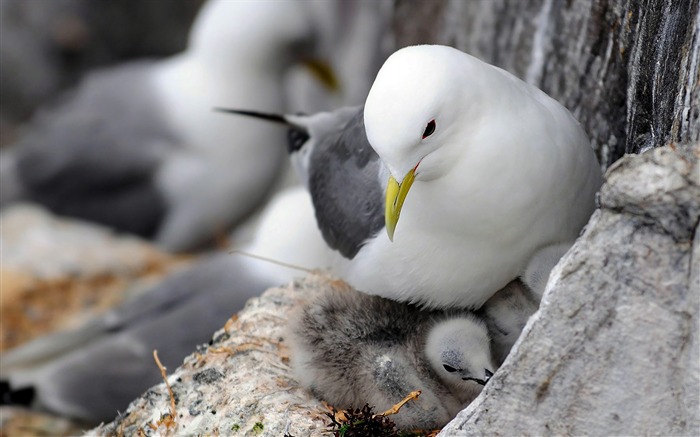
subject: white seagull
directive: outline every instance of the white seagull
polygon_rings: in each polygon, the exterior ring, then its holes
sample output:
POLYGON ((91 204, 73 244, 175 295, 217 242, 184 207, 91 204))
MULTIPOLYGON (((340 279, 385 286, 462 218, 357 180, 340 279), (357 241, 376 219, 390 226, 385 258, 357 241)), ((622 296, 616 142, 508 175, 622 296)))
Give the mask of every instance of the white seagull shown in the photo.
POLYGON ((380 232, 369 238, 347 266, 345 276, 352 285, 366 292, 436 307, 466 306, 479 307, 498 290, 523 273, 534 254, 544 247, 574 240, 595 209, 595 195, 602 181, 601 170, 585 132, 566 108, 540 90, 507 72, 451 47, 423 45, 404 48, 393 54, 381 68, 366 100, 364 115, 367 138, 388 171, 385 206, 386 232, 380 232))
POLYGON ((265 114, 229 109, 222 111, 254 116, 291 125, 289 150, 314 203, 317 222, 327 244, 341 255, 334 263, 335 272, 360 291, 435 308, 480 307, 496 292, 521 275, 527 285, 541 295, 551 268, 578 235, 595 208, 595 194, 602 183, 601 170, 585 132, 569 112, 551 97, 507 72, 451 47, 426 45, 403 48, 391 56, 382 67, 363 106, 306 116, 265 114))

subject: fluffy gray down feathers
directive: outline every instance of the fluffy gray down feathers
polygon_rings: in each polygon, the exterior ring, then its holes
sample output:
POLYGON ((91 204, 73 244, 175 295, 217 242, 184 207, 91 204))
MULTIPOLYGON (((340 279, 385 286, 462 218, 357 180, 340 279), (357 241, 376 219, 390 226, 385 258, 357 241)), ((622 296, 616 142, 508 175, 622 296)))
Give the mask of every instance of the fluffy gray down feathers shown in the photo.
POLYGON ((292 365, 299 380, 317 396, 337 408, 361 407, 366 403, 374 407, 376 412, 382 412, 400 401, 413 390, 421 390, 420 398, 407 404, 391 419, 402 429, 429 429, 443 426, 481 392, 482 384, 457 377, 443 367, 444 358, 449 360, 445 363, 466 368, 470 366, 478 368, 480 378, 486 366, 491 373, 496 370, 490 355, 489 340, 486 325, 469 310, 434 311, 348 289, 332 289, 301 308, 292 319, 291 334, 292 365), (459 357, 466 365, 450 361, 448 357, 459 357), (455 332, 456 328, 465 332, 455 332), (460 341, 452 341, 459 336, 460 341))

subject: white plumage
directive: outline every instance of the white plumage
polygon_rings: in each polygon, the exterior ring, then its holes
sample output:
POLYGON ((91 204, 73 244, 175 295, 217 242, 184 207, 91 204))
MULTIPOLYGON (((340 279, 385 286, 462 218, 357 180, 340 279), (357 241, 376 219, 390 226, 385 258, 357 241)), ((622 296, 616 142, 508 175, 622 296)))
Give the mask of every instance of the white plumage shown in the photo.
POLYGON ((376 78, 364 108, 345 108, 309 116, 275 115, 233 110, 227 112, 254 116, 291 125, 295 140, 289 151, 313 200, 317 221, 327 244, 339 253, 333 271, 361 291, 432 307, 480 307, 492 294, 523 274, 539 294, 546 284, 547 274, 565 248, 576 238, 595 207, 595 194, 602 181, 600 167, 582 127, 563 106, 540 91, 502 70, 452 48, 441 46, 417 46, 401 49, 387 60, 376 78), (538 262, 526 273, 530 259, 547 247, 545 267, 538 262))
POLYGON ((414 171, 415 180, 405 200, 392 242, 384 232, 370 239, 345 269, 344 276, 357 289, 394 299, 421 303, 433 307, 479 307, 494 293, 523 272, 530 257, 542 247, 575 239, 594 209, 594 196, 601 183, 601 171, 586 135, 578 123, 564 107, 541 91, 506 72, 453 48, 441 46, 415 46, 399 50, 388 59, 380 71, 366 101, 364 116, 367 139, 398 183, 414 171))

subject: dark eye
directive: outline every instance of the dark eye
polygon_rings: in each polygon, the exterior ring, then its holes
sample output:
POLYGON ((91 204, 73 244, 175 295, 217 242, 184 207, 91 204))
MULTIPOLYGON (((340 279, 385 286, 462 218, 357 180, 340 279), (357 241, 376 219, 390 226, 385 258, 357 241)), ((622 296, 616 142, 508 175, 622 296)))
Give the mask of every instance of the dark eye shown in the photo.
POLYGON ((436 126, 435 120, 432 120, 427 124, 422 136, 423 139, 433 134, 435 130, 436 126))
POLYGON ((446 371, 451 373, 456 372, 456 369, 446 364, 443 364, 443 366, 446 371))
POLYGON ((287 133, 287 138, 288 142, 287 147, 289 153, 295 152, 301 149, 306 143, 309 139, 309 134, 303 130, 295 127, 291 127, 287 133))

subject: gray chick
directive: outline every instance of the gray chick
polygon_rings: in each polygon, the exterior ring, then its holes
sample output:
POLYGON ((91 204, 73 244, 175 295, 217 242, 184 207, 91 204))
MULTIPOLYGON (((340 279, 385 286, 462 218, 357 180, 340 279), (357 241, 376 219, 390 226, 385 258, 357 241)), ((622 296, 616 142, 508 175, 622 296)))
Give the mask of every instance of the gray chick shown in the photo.
POLYGON ((522 281, 533 293, 539 303, 545 290, 551 271, 559 261, 573 245, 573 240, 568 242, 558 243, 545 246, 536 251, 529 260, 524 271, 520 277, 522 281))
POLYGON ((486 322, 492 342, 491 346, 494 359, 497 364, 501 365, 519 337, 528 320, 538 309, 552 269, 571 246, 571 242, 545 246, 536 252, 528 262, 526 269, 519 279, 512 281, 490 298, 480 309, 478 313, 486 322))
POLYGON ((519 280, 515 280, 499 291, 486 302, 478 312, 487 325, 491 339, 491 347, 494 361, 500 366, 506 358, 522 331, 530 316, 534 314, 539 308, 539 297, 519 280))
POLYGON ((366 402, 379 413, 396 404, 413 390, 422 390, 417 400, 408 403, 392 419, 400 429, 430 429, 443 426, 477 396, 496 368, 492 361, 487 327, 469 311, 449 311, 423 310, 416 306, 358 292, 352 289, 334 290, 327 292, 302 308, 292 323, 291 332, 292 366, 300 382, 311 390, 313 394, 337 408, 362 407, 366 402))

